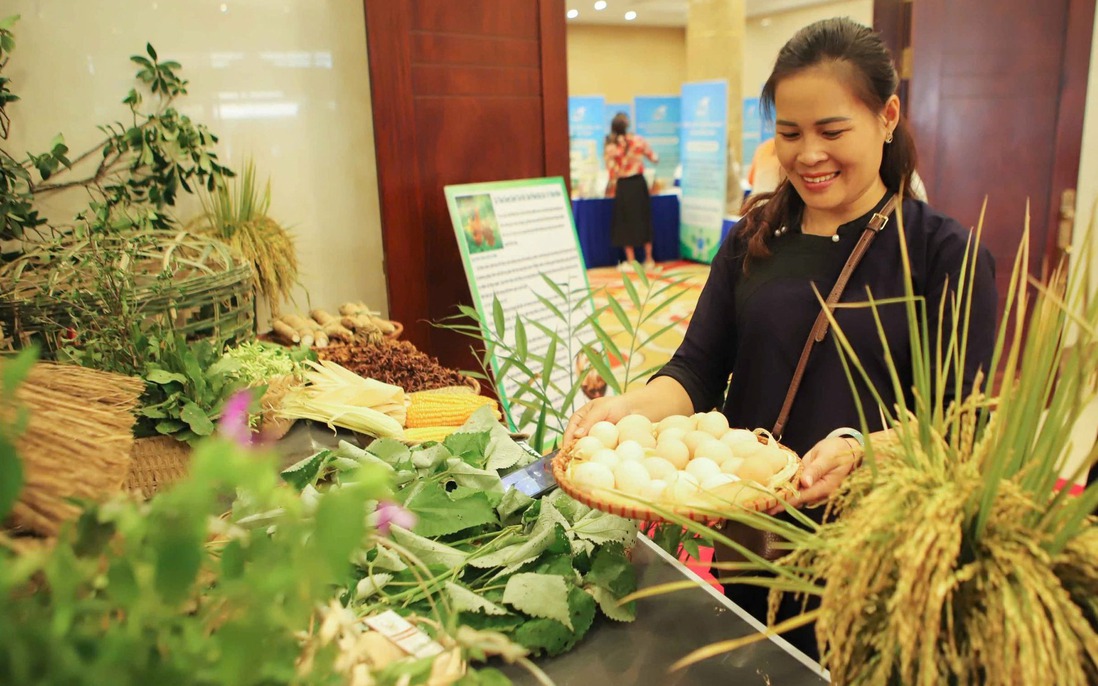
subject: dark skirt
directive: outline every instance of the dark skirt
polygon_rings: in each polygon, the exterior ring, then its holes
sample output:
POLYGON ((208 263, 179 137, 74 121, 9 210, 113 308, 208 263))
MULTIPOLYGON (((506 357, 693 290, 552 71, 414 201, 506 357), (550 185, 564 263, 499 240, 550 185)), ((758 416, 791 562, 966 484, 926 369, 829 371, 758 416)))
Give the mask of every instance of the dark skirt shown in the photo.
POLYGON ((650 198, 647 183, 642 173, 617 180, 611 238, 614 247, 638 246, 651 242, 653 235, 650 198))

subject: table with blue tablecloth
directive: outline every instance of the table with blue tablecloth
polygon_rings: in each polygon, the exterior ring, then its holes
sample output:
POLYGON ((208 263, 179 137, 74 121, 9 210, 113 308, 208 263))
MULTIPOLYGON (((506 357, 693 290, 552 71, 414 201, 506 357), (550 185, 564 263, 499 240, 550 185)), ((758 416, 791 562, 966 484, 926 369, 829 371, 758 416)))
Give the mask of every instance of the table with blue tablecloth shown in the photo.
MULTIPOLYGON (((573 215, 581 249, 587 268, 612 266, 624 260, 624 251, 612 245, 610 235, 613 215, 614 199, 610 198, 572 199, 573 215)), ((653 249, 655 262, 664 262, 676 260, 680 257, 679 234, 680 202, 677 194, 652 195, 653 249)), ((636 254, 637 260, 645 260, 642 246, 636 254)))

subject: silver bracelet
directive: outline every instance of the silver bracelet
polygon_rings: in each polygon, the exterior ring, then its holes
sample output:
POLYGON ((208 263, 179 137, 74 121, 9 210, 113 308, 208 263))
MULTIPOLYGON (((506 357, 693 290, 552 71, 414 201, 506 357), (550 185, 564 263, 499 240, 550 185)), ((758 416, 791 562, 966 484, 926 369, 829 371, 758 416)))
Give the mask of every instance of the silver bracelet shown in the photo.
POLYGON ((840 427, 829 433, 825 438, 849 437, 855 439, 858 443, 860 447, 864 449, 865 445, 865 436, 859 431, 850 427, 840 427))

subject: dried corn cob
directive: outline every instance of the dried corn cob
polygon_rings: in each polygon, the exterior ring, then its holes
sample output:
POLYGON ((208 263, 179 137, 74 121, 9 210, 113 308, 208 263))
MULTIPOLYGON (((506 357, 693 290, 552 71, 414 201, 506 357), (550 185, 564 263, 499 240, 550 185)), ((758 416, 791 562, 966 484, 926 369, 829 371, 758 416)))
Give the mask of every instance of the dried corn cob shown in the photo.
POLYGON ((486 405, 491 407, 497 420, 501 418, 498 406, 493 399, 483 396, 466 393, 436 393, 410 393, 410 404, 407 411, 406 428, 413 428, 443 426, 460 426, 479 408, 486 405))

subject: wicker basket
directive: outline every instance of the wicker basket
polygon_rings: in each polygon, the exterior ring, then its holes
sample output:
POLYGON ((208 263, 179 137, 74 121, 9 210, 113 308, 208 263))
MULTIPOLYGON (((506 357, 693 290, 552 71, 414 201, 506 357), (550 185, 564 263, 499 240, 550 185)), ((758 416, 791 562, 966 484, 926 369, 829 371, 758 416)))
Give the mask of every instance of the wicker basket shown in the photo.
MULTIPOLYGON (((614 489, 590 491, 580 487, 570 479, 570 467, 576 456, 569 449, 560 451, 553 461, 553 474, 561 489, 576 500, 601 511, 627 518, 651 522, 666 521, 663 516, 632 497, 614 489)), ((736 499, 735 503, 728 503, 729 507, 761 511, 779 505, 779 499, 788 500, 797 492, 795 486, 799 482, 802 470, 800 458, 792 450, 779 446, 787 453, 787 464, 762 489, 758 485, 746 486, 742 496, 736 499)), ((664 509, 672 511, 677 515, 699 522, 711 522, 720 520, 712 514, 716 507, 707 508, 705 512, 681 506, 666 505, 664 509)), ((759 436, 760 443, 767 444, 767 438, 759 436)))
POLYGON ((168 436, 155 436, 135 439, 131 454, 132 458, 129 471, 122 489, 147 499, 185 477, 187 475, 191 457, 191 447, 168 436))
POLYGON ((37 341, 49 355, 58 349, 65 335, 79 334, 69 328, 79 326, 74 313, 83 310, 85 319, 103 309, 91 294, 97 291, 92 269, 88 267, 89 254, 101 255, 101 261, 133 274, 132 307, 145 313, 149 320, 159 320, 189 339, 208 339, 218 343, 239 343, 255 338, 255 306, 251 266, 224 244, 183 231, 144 231, 92 238, 71 235, 43 244, 0 269, 0 320, 6 349, 19 349, 37 341))

